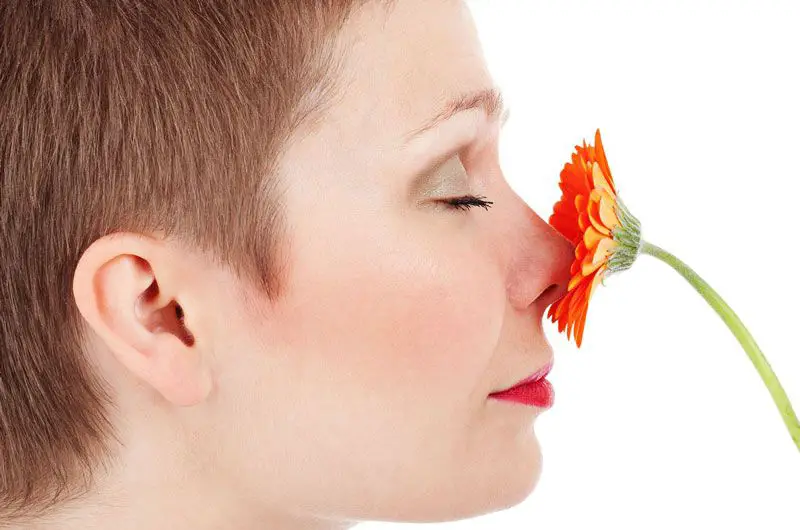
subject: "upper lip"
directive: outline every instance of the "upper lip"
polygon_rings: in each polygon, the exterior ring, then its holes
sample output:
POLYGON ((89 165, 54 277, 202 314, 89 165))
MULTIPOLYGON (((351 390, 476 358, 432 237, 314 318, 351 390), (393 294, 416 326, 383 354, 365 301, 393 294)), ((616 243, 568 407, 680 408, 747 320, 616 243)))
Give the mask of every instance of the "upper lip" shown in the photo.
POLYGON ((524 384, 543 378, 547 376, 551 370, 553 365, 553 360, 551 359, 537 370, 529 376, 506 388, 492 393, 493 394, 504 392, 511 389, 524 384))

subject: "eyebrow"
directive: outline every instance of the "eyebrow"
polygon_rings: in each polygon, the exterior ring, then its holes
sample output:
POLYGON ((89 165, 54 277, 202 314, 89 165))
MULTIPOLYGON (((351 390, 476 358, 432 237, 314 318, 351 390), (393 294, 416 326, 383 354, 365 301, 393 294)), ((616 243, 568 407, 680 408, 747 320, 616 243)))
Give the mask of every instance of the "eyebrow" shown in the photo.
POLYGON ((436 127, 459 113, 474 109, 483 109, 489 119, 496 119, 502 117, 504 122, 508 115, 502 92, 495 88, 487 88, 476 91, 465 93, 449 100, 436 115, 421 126, 405 135, 404 140, 407 142, 436 127))

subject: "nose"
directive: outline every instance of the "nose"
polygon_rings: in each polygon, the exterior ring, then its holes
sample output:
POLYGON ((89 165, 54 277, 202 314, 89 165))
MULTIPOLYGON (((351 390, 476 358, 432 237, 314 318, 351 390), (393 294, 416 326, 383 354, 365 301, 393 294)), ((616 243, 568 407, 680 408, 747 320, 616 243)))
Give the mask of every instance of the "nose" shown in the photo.
POLYGON ((525 203, 519 198, 521 215, 516 220, 511 242, 507 289, 509 299, 513 306, 520 310, 529 310, 533 304, 542 315, 547 307, 567 293, 570 276, 570 270, 574 257, 575 246, 559 232, 538 215, 525 203))

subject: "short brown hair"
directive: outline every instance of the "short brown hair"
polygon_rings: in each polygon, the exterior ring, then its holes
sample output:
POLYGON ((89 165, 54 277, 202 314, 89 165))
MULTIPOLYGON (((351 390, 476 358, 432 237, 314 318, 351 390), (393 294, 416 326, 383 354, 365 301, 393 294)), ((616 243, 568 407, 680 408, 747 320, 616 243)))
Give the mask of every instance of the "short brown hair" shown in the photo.
POLYGON ((280 293, 282 268, 278 250, 287 235, 278 179, 272 177, 286 141, 302 122, 318 114, 331 97, 336 59, 331 53, 333 38, 354 9, 368 0, 5 0, 0 3, 0 222, 3 230, 0 251, 0 518, 27 519, 89 490, 94 470, 109 453, 113 429, 105 410, 111 403, 109 391, 89 367, 84 354, 85 329, 71 292, 73 273, 83 251, 95 240, 111 232, 164 233, 212 255, 274 299, 280 293))

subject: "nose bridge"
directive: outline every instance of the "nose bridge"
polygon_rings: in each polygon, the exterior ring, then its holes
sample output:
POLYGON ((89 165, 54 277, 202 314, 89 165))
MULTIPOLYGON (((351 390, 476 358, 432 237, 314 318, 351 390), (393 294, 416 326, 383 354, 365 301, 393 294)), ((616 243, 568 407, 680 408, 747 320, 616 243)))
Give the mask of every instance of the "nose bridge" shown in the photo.
POLYGON ((513 306, 523 311, 535 302, 541 311, 566 293, 570 277, 570 269, 574 255, 574 246, 525 203, 516 193, 512 193, 514 199, 508 221, 511 225, 508 229, 506 242, 508 254, 507 287, 508 297, 513 306))

